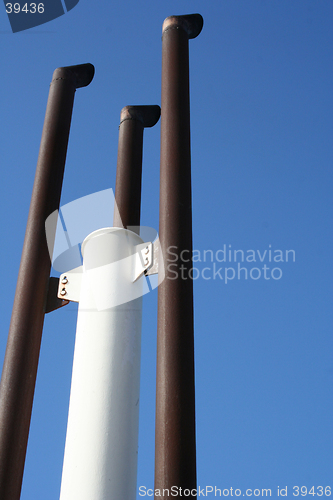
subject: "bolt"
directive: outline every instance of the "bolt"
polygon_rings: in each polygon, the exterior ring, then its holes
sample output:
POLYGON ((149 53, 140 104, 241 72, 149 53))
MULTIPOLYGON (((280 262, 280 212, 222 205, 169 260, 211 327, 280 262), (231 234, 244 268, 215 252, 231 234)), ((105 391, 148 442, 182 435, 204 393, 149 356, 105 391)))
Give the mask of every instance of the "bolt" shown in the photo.
POLYGON ((64 276, 61 281, 62 284, 67 284, 68 283, 68 279, 67 276, 64 276))
POLYGON ((65 296, 67 293, 65 288, 63 288, 60 293, 60 295, 65 296))
POLYGON ((145 259, 145 265, 148 265, 149 264, 149 260, 147 256, 145 259))
POLYGON ((149 252, 149 247, 147 246, 145 250, 145 254, 148 254, 149 252))

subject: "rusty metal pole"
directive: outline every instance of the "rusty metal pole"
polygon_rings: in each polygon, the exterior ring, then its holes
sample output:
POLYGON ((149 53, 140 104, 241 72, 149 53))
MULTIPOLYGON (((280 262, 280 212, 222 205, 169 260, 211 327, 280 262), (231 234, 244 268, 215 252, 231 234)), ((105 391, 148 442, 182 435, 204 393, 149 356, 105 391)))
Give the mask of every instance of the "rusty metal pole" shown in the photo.
POLYGON ((143 132, 144 128, 153 126, 158 122, 160 115, 160 107, 156 105, 147 105, 145 106, 127 106, 122 109, 120 117, 117 167, 116 180, 114 221, 113 226, 118 227, 131 228, 135 232, 139 232, 140 220, 141 196, 142 161, 143 139, 143 132))
POLYGON ((45 235, 45 221, 59 206, 75 90, 90 83, 94 74, 94 68, 90 63, 74 66, 55 69, 50 88, 33 190, 15 296, 0 387, 0 500, 18 500, 20 496, 37 370, 51 263, 45 235))
MULTIPOLYGON (((158 288, 157 378, 155 449, 155 489, 161 490, 176 487, 192 491, 196 489, 196 457, 193 315, 193 283, 189 272, 191 268, 192 239, 191 178, 190 142, 189 67, 188 40, 197 36, 203 27, 203 18, 198 14, 168 17, 163 23, 162 48, 161 144, 160 197, 160 219, 159 232, 162 251, 165 261, 165 278, 158 288), (170 259, 171 252, 178 255, 170 259)), ((169 498, 163 495, 154 498, 169 498)), ((194 493, 187 496, 196 497, 194 493)))

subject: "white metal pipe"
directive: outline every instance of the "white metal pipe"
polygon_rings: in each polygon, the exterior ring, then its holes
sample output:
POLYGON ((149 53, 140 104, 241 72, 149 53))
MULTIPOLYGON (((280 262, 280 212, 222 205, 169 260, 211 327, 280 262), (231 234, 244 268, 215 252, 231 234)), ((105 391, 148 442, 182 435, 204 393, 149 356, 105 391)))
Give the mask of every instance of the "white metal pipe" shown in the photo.
POLYGON ((135 251, 135 246, 143 242, 136 233, 120 228, 106 228, 94 232, 85 239, 82 245, 83 271, 79 305, 67 431, 60 497, 60 500, 136 500, 139 402, 142 301, 142 278, 133 283, 132 255, 135 251))

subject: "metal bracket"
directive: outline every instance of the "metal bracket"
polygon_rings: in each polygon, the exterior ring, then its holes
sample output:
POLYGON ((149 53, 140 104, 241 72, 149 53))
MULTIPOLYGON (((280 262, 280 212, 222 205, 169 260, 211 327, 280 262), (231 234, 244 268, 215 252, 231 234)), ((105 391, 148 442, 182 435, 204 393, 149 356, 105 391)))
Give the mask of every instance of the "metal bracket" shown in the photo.
POLYGON ((134 259, 134 271, 133 282, 137 281, 153 264, 153 246, 151 242, 146 243, 142 244, 136 246, 136 251, 134 259))
MULTIPOLYGON (((146 275, 149 275, 158 274, 159 270, 159 265, 160 261, 163 265, 161 257, 162 257, 160 246, 160 242, 158 238, 152 245, 152 264, 145 272, 146 275)), ((162 264, 162 269, 163 271, 163 266, 162 264)))
MULTIPOLYGON (((143 274, 148 275, 157 274, 160 252, 159 239, 154 244, 148 242, 135 246, 136 251, 134 255, 133 254, 134 259, 133 282, 137 281, 143 274)), ((80 266, 60 275, 60 278, 53 278, 58 282, 57 293, 57 307, 53 307, 53 309, 47 309, 48 312, 68 303, 70 301, 79 302, 83 270, 83 266, 80 266)), ((57 285, 54 283, 53 289, 57 285)))
POLYGON ((45 313, 48 313, 58 309, 68 304, 70 300, 65 300, 63 297, 59 298, 57 296, 59 280, 59 278, 55 277, 49 277, 48 289, 45 307, 45 313))
POLYGON ((136 247, 138 250, 136 254, 135 267, 134 278, 133 283, 140 277, 144 274, 147 276, 158 274, 159 270, 159 263, 161 260, 160 242, 158 238, 154 243, 149 242, 136 247))
POLYGON ((83 266, 78 267, 73 269, 65 273, 61 274, 59 281, 58 294, 58 298, 67 300, 68 301, 79 302, 80 296, 81 284, 82 280, 83 266))

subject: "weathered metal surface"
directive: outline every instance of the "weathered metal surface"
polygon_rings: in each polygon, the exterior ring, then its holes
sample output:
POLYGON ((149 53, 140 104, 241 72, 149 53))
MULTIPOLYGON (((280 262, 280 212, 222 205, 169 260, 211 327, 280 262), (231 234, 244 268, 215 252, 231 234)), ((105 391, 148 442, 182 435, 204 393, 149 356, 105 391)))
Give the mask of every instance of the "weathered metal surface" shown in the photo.
POLYGON ((46 242, 45 221, 50 214, 59 208, 61 191, 70 127, 75 89, 89 84, 93 78, 94 68, 90 63, 81 65, 55 69, 50 88, 30 208, 19 273, 3 369, 0 388, 0 500, 18 500, 20 495, 36 378, 51 263, 46 242))
MULTIPOLYGON (((157 378, 156 409, 155 470, 155 489, 163 490, 175 487, 192 490, 196 488, 195 396, 194 377, 193 300, 193 283, 189 276, 191 265, 191 258, 186 262, 181 259, 181 252, 188 251, 187 256, 192 254, 191 165, 190 144, 189 67, 188 40, 199 34, 203 24, 202 17, 198 14, 186 16, 173 16, 166 19, 163 25, 162 48, 161 146, 160 193, 160 218, 159 235, 165 268, 165 278, 158 288, 157 378), (168 258, 170 246, 177 259, 173 256, 172 272, 168 267, 168 258)), ((169 498, 166 494, 155 498, 169 498)))

